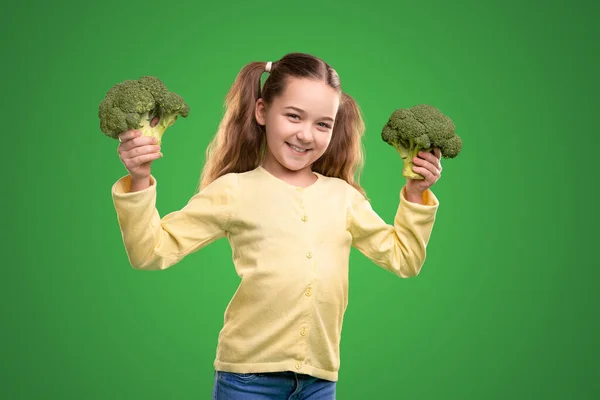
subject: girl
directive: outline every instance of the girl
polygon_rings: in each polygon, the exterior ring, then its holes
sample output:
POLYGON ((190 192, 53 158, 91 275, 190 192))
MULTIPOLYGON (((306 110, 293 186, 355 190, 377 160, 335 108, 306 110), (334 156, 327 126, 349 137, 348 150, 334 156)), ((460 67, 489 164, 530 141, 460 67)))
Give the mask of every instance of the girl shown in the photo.
POLYGON ((150 165, 162 155, 154 140, 129 130, 120 135, 119 156, 129 173, 113 184, 112 195, 129 261, 133 268, 145 270, 163 270, 177 263, 186 256, 221 238, 227 238, 232 248, 233 262, 241 281, 225 312, 224 325, 219 335, 215 366, 213 399, 314 399, 325 400, 334 399, 340 364, 339 349, 343 318, 348 302, 348 268, 350 248, 354 246, 377 265, 403 278, 416 276, 424 263, 427 247, 439 202, 429 188, 441 177, 440 152, 422 154, 414 160, 415 171, 423 175, 425 180, 408 180, 399 193, 399 205, 393 225, 386 224, 372 209, 363 189, 355 179, 363 161, 361 145, 364 125, 359 108, 352 97, 342 91, 338 75, 330 65, 312 55, 292 53, 273 63, 252 62, 241 70, 226 98, 226 113, 209 148, 198 191, 183 208, 161 218, 155 207, 157 183, 150 171, 150 165), (270 73, 261 89, 261 76, 270 73))

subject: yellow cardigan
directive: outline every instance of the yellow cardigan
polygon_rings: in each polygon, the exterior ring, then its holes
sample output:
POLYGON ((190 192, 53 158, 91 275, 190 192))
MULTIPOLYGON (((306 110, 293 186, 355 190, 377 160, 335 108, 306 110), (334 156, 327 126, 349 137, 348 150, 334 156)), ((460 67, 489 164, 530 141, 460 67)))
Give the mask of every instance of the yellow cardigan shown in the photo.
POLYGON ((405 197, 405 187, 401 188, 399 207, 392 226, 385 223, 373 210, 367 199, 345 181, 320 175, 315 183, 304 189, 292 186, 259 167, 252 171, 222 176, 190 199, 186 206, 161 218, 156 208, 157 181, 151 176, 151 186, 143 191, 129 192, 130 176, 121 177, 112 187, 112 196, 130 265, 140 270, 162 270, 174 265, 187 255, 221 238, 227 238, 232 248, 233 263, 241 281, 225 312, 224 325, 220 332, 214 368, 218 370, 242 373, 283 371, 290 370, 337 382, 340 363, 339 351, 343 318, 348 302, 348 275, 350 247, 354 246, 377 265, 403 278, 417 276, 425 260, 427 244, 432 230, 439 201, 429 189, 424 195, 425 204, 410 203, 405 197))

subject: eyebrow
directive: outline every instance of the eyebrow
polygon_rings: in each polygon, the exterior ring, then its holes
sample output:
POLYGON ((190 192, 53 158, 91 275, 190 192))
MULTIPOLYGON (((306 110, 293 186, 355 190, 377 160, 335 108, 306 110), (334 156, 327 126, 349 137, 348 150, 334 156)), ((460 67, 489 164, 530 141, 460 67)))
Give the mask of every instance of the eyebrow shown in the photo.
MULTIPOLYGON (((287 109, 292 109, 301 113, 304 113, 305 111, 297 107, 293 106, 288 106, 284 108, 287 109)), ((321 117, 321 119, 328 120, 332 122, 334 122, 334 120, 330 117, 321 117)))

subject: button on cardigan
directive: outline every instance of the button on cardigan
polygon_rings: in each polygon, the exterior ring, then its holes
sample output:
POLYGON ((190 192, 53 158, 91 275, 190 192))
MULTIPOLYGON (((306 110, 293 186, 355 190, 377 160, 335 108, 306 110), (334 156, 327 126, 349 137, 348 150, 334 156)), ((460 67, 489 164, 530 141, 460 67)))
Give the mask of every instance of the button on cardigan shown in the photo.
POLYGON ((156 207, 157 180, 151 175, 149 188, 130 193, 130 175, 121 178, 112 186, 112 196, 129 263, 134 268, 144 270, 163 270, 176 264, 186 256, 221 238, 227 239, 232 249, 233 266, 240 278, 240 283, 224 313, 224 324, 219 334, 214 366, 216 370, 243 373, 273 372, 289 370, 337 382, 340 365, 340 343, 343 319, 348 303, 348 275, 350 250, 352 245, 377 265, 401 278, 408 278, 418 274, 425 261, 426 251, 439 203, 430 189, 423 194, 424 205, 406 201, 404 186, 400 191, 398 208, 392 225, 388 224, 374 211, 366 198, 345 181, 317 174, 317 181, 307 188, 295 187, 272 175, 261 166, 251 171, 224 175, 193 196, 183 208, 161 217, 156 207))

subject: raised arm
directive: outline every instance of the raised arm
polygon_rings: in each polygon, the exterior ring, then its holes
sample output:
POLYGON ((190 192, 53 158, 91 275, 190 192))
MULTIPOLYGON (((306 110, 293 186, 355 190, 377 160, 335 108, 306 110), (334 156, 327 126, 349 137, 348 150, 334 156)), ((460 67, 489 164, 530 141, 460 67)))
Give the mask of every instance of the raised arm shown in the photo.
POLYGON ((347 227, 353 239, 353 246, 379 266, 403 278, 412 277, 418 275, 425 261, 427 244, 430 237, 439 203, 432 191, 428 190, 423 194, 423 204, 408 201, 406 197, 406 185, 401 189, 399 206, 394 219, 393 225, 385 222, 373 209, 369 201, 360 193, 350 186, 348 190, 347 219, 347 227))
POLYGON ((157 182, 153 176, 150 180, 150 187, 136 191, 130 191, 131 176, 126 176, 118 180, 112 187, 112 196, 129 262, 133 268, 147 270, 163 270, 175 264, 188 255, 226 235, 231 220, 235 212, 237 176, 232 173, 221 177, 192 197, 183 209, 168 214, 161 219, 156 204, 157 182))

